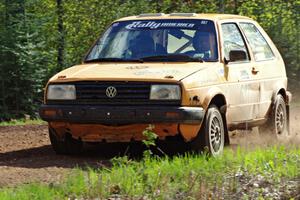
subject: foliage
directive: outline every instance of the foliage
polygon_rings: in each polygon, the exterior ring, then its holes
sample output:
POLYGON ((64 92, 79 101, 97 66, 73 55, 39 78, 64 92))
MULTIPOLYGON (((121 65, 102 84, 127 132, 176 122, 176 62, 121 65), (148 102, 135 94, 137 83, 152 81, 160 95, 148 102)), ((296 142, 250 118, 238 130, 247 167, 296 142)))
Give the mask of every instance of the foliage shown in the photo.
POLYGON ((30 125, 42 125, 46 124, 46 122, 41 120, 42 119, 27 119, 23 118, 21 119, 13 119, 9 121, 6 121, 0 122, 0 127, 3 126, 13 126, 30 125))
POLYGON ((300 75, 300 40, 299 36, 300 6, 300 0, 217 0, 186 0, 182 1, 176 0, 118 0, 114 1, 108 0, 61 0, 62 8, 58 13, 57 4, 58 0, 0 0, 0 117, 0 121, 21 117, 28 114, 35 118, 37 109, 43 98, 43 87, 49 78, 60 70, 79 63, 91 45, 112 21, 121 17, 143 13, 163 12, 168 13, 175 12, 222 13, 231 13, 249 16, 257 20, 269 34, 279 49, 285 60, 289 76, 294 79, 300 75), (58 30, 58 16, 61 12, 62 27, 58 30))
POLYGON ((285 61, 289 75, 293 78, 300 75, 300 30, 299 26, 300 14, 300 0, 293 1, 269 0, 248 0, 240 6, 238 10, 240 14, 245 15, 251 17, 259 22, 261 26, 263 26, 266 31, 272 39, 281 53, 285 61))
POLYGON ((144 155, 145 157, 149 157, 152 153, 151 149, 149 148, 154 147, 156 146, 156 142, 155 144, 157 137, 158 139, 158 135, 153 131, 154 127, 154 125, 150 125, 142 132, 144 133, 142 133, 145 138, 146 139, 142 140, 143 144, 149 149, 144 151, 144 155))
POLYGON ((159 158, 160 157, 145 158, 141 161, 130 160, 126 157, 122 158, 114 159, 112 167, 100 169, 87 169, 89 170, 78 169, 74 170, 64 183, 46 185, 42 184, 32 184, 21 186, 14 188, 4 188, 0 189, 0 199, 85 199, 92 199, 96 198, 103 199, 111 198, 130 199, 215 199, 221 198, 228 199, 244 199, 273 198, 262 192, 266 187, 271 195, 277 192, 281 194, 281 198, 288 199, 297 196, 297 177, 299 182, 300 174, 299 168, 300 160, 300 149, 293 147, 286 148, 282 147, 270 147, 266 149, 258 149, 250 151, 239 149, 235 152, 227 149, 221 157, 207 159, 204 155, 183 155, 171 158, 167 157, 159 158), (279 192, 288 192, 292 190, 295 192, 293 193, 284 194, 279 192))
POLYGON ((39 19, 31 13, 27 12, 26 8, 31 6, 30 2, 20 1, 5 1, 3 13, 1 21, 2 22, 0 31, 1 35, 1 52, 0 57, 3 62, 0 63, 0 113, 0 119, 9 119, 13 117, 24 117, 24 114, 35 115, 40 99, 36 97, 42 94, 42 90, 47 69, 45 66, 46 59, 45 43, 43 39, 39 24, 39 19))

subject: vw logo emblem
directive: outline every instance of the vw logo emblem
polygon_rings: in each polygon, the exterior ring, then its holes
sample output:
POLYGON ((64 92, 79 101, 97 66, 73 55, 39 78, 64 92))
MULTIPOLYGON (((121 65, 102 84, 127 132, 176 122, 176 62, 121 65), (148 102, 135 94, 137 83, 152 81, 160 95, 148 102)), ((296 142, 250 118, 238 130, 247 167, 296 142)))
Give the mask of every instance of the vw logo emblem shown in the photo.
POLYGON ((107 86, 106 92, 106 96, 110 98, 112 98, 116 96, 117 94, 117 89, 115 87, 111 86, 109 86, 108 88, 107 86))

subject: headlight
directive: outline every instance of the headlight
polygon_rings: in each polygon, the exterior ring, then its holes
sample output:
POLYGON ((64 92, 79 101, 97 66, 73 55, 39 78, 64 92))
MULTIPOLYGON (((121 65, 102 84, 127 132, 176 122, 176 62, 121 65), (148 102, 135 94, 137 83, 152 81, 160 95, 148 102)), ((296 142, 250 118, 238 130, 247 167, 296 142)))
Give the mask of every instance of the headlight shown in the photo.
POLYGON ((50 85, 48 86, 47 95, 47 99, 50 100, 72 100, 76 99, 76 90, 74 85, 67 85, 59 84, 57 85, 50 85))
POLYGON ((153 100, 179 100, 181 99, 181 95, 180 86, 178 85, 153 85, 151 86, 150 99, 153 100))

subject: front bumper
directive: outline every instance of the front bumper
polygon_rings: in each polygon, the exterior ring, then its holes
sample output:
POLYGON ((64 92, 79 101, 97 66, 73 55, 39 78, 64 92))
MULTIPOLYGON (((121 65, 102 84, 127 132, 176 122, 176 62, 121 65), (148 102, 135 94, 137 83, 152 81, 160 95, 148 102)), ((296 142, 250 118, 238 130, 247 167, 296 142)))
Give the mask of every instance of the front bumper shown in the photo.
POLYGON ((68 122, 73 123, 93 123, 109 125, 128 124, 153 123, 171 123, 194 124, 200 124, 204 117, 205 111, 200 107, 179 107, 157 106, 101 106, 65 105, 42 105, 39 111, 40 117, 44 120, 49 122, 54 121, 68 122))

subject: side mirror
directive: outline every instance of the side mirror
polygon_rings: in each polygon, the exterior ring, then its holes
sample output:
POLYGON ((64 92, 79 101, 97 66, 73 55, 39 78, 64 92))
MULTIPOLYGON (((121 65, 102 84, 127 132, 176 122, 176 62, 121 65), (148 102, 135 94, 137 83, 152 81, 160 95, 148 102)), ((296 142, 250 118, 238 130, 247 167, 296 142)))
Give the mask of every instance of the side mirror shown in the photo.
POLYGON ((227 64, 229 62, 242 61, 247 59, 247 55, 245 51, 241 50, 231 50, 229 53, 229 60, 225 60, 227 64))

